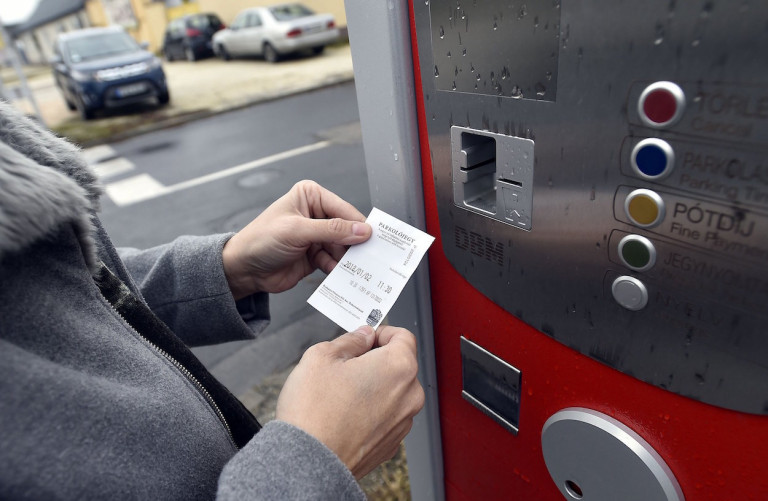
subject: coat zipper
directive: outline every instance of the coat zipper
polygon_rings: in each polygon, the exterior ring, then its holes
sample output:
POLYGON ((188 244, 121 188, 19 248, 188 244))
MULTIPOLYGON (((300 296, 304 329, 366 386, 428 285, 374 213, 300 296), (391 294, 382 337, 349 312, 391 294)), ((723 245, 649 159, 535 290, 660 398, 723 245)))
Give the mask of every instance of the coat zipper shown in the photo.
POLYGON ((208 391, 190 371, 168 353, 164 350, 160 348, 135 329, 111 303, 105 299, 109 306, 128 327, 133 332, 153 350, 159 354, 172 364, 202 395, 219 419, 226 431, 230 442, 236 450, 240 450, 235 441, 230 427, 220 409, 208 391))

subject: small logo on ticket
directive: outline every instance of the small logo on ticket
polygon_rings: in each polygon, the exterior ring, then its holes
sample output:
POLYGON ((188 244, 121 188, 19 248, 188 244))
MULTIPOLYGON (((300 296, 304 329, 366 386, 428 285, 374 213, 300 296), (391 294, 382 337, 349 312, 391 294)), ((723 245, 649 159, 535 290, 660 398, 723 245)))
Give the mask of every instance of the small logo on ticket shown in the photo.
POLYGON ((371 326, 374 326, 378 324, 382 317, 382 312, 378 309, 373 309, 369 314, 367 318, 366 323, 371 326))

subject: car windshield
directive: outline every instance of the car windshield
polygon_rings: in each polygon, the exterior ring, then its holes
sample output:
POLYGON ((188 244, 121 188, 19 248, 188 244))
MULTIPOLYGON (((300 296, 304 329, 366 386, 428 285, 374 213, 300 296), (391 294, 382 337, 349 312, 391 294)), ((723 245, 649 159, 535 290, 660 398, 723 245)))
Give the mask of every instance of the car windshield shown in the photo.
POLYGON ((138 45, 127 33, 121 32, 95 34, 73 39, 67 41, 66 45, 70 60, 75 63, 90 60, 98 59, 124 53, 128 53, 136 51, 140 49, 138 45))
POLYGON ((285 21, 298 18, 310 16, 315 13, 303 5, 297 4, 291 4, 289 5, 285 5, 270 7, 269 10, 277 21, 285 21))

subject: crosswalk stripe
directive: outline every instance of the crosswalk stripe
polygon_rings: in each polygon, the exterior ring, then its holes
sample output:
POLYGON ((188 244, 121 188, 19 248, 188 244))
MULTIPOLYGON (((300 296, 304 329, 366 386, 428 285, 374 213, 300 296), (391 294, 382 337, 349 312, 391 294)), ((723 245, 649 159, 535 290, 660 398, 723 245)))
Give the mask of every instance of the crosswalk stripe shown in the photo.
POLYGON ((118 157, 107 161, 93 164, 91 166, 99 178, 103 180, 132 170, 136 167, 131 161, 123 157, 118 157))
POLYGON ((148 174, 141 174, 108 184, 105 187, 106 193, 117 206, 124 206, 136 203, 147 199, 154 198, 165 193, 166 189, 161 183, 148 174))
POLYGON ((112 158, 116 156, 115 150, 109 145, 100 145, 84 149, 81 152, 87 163, 91 165, 101 162, 102 160, 112 158))

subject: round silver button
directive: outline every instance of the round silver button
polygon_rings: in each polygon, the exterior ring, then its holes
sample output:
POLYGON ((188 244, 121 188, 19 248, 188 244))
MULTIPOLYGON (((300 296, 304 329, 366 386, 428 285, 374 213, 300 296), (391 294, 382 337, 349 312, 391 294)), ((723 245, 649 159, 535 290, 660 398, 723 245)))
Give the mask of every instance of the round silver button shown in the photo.
POLYGON ((641 310, 647 305, 648 299, 648 293, 644 284, 639 280, 630 276, 620 276, 612 283, 612 293, 615 300, 623 307, 630 310, 635 311, 641 310))

